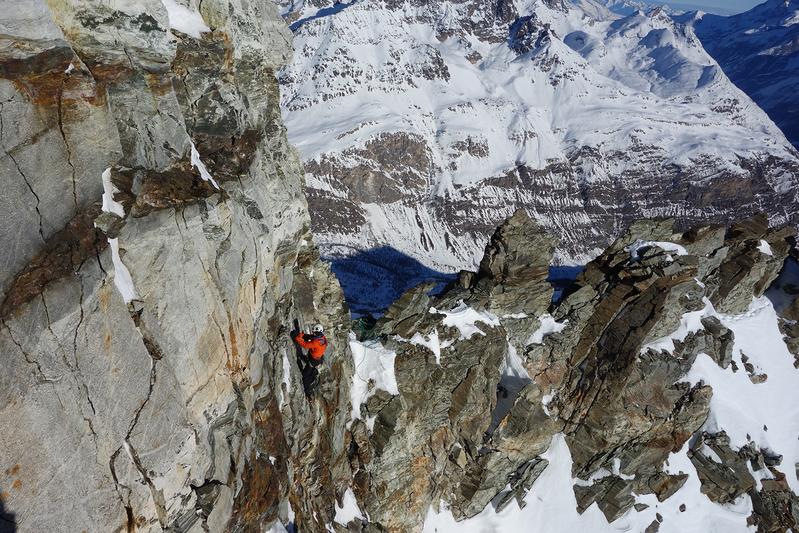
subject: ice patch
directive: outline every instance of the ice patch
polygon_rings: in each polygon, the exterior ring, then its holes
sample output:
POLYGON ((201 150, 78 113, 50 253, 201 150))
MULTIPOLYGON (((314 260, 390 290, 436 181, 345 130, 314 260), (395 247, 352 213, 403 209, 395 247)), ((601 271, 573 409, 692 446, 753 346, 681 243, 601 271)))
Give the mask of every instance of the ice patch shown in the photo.
POLYGON ((688 255, 687 250, 682 246, 674 243, 663 241, 653 241, 641 240, 637 240, 631 245, 625 248, 625 251, 629 252, 630 254, 631 261, 635 262, 640 260, 641 253, 646 249, 653 247, 657 247, 667 252, 672 252, 678 255, 688 255))
POLYGON ((394 368, 395 352, 387 349, 378 341, 371 341, 361 342, 357 340, 354 334, 350 332, 349 341, 355 369, 352 380, 351 393, 351 404, 352 408, 351 421, 361 418, 360 408, 378 388, 394 395, 399 394, 394 368), (369 384, 370 380, 374 382, 374 388, 369 391, 369 384))
POLYGON ((485 335, 485 333, 474 324, 481 322, 493 327, 499 326, 500 322, 498 318, 490 313, 477 311, 460 301, 456 307, 449 311, 441 311, 431 308, 429 312, 434 313, 444 314, 443 325, 457 328, 460 334, 460 340, 468 340, 475 334, 485 335))
POLYGON ((337 502, 336 507, 336 511, 334 521, 335 522, 344 526, 355 518, 364 519, 364 515, 360 509, 354 494, 349 487, 342 497, 342 504, 340 508, 337 502))
POLYGON ((211 32, 210 28, 206 25, 200 13, 180 4, 175 0, 161 0, 167 11, 170 27, 197 39, 200 39, 202 33, 211 32))
POLYGON ((759 244, 758 246, 758 250, 762 253, 766 255, 773 256, 773 253, 771 248, 768 242, 764 240, 761 239, 759 244))
POLYGON ((561 323, 557 322, 551 315, 545 314, 538 318, 541 324, 539 328, 529 336, 525 344, 528 346, 534 344, 542 344, 545 337, 551 334, 563 331, 568 324, 568 320, 561 323))

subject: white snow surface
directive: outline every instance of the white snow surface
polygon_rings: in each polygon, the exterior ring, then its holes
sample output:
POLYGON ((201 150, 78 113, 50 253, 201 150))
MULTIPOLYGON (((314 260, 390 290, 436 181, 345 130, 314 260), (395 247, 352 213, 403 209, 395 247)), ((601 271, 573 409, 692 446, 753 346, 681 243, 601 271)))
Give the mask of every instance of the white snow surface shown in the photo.
POLYGON ((205 165, 201 160, 200 155, 195 146, 193 142, 191 144, 191 164, 200 172, 201 178, 205 181, 211 182, 216 189, 220 189, 218 185, 207 169, 205 165))
POLYGON ((126 304, 137 298, 136 291, 129 271, 120 258, 118 238, 109 238, 108 240, 112 253, 112 261, 114 268, 114 283, 117 289, 122 296, 126 304))
POLYGON ((425 336, 418 332, 414 334, 414 336, 408 341, 414 344, 424 346, 433 352, 436 360, 436 364, 441 365, 441 352, 442 348, 446 348, 449 344, 446 342, 442 345, 439 338, 437 330, 434 329, 430 336, 425 336))
POLYGON ((551 334, 560 332, 567 326, 568 320, 561 323, 557 322, 551 315, 546 314, 539 317, 540 325, 538 329, 530 335, 525 344, 529 346, 533 344, 542 344, 545 337, 551 334))
POLYGON ((101 175, 104 191, 102 197, 102 211, 115 214, 120 217, 124 218, 125 214, 123 206, 113 199, 113 194, 119 192, 118 190, 111 181, 111 169, 109 166, 101 175))
POLYGON ((345 525, 355 518, 364 519, 364 515, 359 507, 355 495, 349 487, 342 497, 342 504, 340 508, 337 502, 336 507, 336 511, 334 521, 339 524, 345 525))
POLYGON ((269 527, 265 529, 263 533, 287 533, 287 530, 280 520, 276 520, 276 521, 272 523, 269 527))
POLYGON ((704 330, 701 320, 706 317, 711 316, 716 314, 712 305, 708 299, 704 297, 703 301, 705 305, 702 309, 684 314, 681 318, 678 328, 670 334, 647 344, 643 346, 640 353, 644 353, 649 350, 674 352, 675 347, 674 340, 684 341, 689 334, 704 330))
MULTIPOLYGON (((282 357, 282 383, 286 385, 286 393, 289 395, 292 387, 291 382, 290 364, 287 351, 284 350, 282 357)), ((281 403, 284 403, 285 399, 284 397, 281 403)), ((281 397, 283 394, 282 389, 281 391, 281 397)))
MULTIPOLYGON (((281 73, 283 111, 289 137, 306 162, 327 162, 389 176, 406 171, 418 178, 420 185, 399 185, 404 201, 355 200, 365 222, 352 230, 317 232, 317 241, 325 254, 389 246, 442 273, 475 268, 486 243, 449 225, 431 203, 449 197, 467 204, 476 193, 488 204, 477 209, 457 206, 453 215, 474 214, 477 223, 494 223, 512 214, 511 202, 542 206, 531 213, 545 228, 568 234, 569 227, 590 225, 579 198, 568 198, 560 210, 549 210, 537 191, 496 186, 484 180, 505 176, 521 165, 538 170, 562 164, 573 169, 571 176, 551 172, 547 184, 557 190, 607 185, 629 171, 674 165, 690 173, 701 162, 713 162, 697 180, 711 180, 715 173, 747 174, 739 158, 772 156, 796 162, 796 154, 779 129, 742 91, 732 84, 687 26, 661 14, 634 12, 623 18, 592 0, 568 1, 565 13, 539 0, 517 0, 513 3, 520 16, 534 15, 553 29, 549 43, 521 56, 504 42, 490 42, 468 28, 463 20, 479 19, 483 4, 478 2, 318 2, 277 2, 299 20, 294 26, 295 55, 281 73), (428 170, 392 169, 361 154, 371 140, 402 132, 424 147, 428 170), (639 146, 650 147, 655 153, 638 157, 639 146), (454 31, 441 41, 438 29, 454 31), (582 157, 584 148, 599 158, 582 157)), ((347 186, 324 171, 307 173, 307 187, 331 198, 345 199, 351 196, 347 186)), ((685 205, 654 209, 641 205, 639 216, 683 216, 685 205)), ((596 251, 557 258, 566 265, 591 260, 596 251)), ((772 181, 775 188, 790 187, 796 180, 787 174, 772 181)))
POLYGON ((161 0, 167 11, 169 20, 170 27, 198 39, 200 38, 202 33, 211 31, 204 21, 200 13, 185 6, 179 3, 175 0, 161 0))
POLYGON ((747 495, 731 506, 716 505, 700 493, 698 477, 687 455, 687 447, 670 457, 668 471, 675 472, 682 471, 692 475, 685 485, 666 502, 660 503, 654 495, 636 497, 638 502, 649 504, 649 508, 640 513, 632 509, 610 525, 595 503, 581 515, 577 511, 577 505, 572 486, 578 481, 571 477, 572 459, 563 434, 557 434, 543 457, 550 462, 524 499, 527 505, 521 510, 514 499, 501 513, 497 513, 491 504, 478 515, 458 523, 444 503, 438 513, 432 507, 428 512, 423 529, 423 533, 480 533, 514 531, 540 531, 550 533, 569 533, 583 531, 592 533, 643 532, 655 519, 657 512, 664 518, 659 531, 665 533, 733 533, 753 531, 746 527, 746 518, 751 512, 751 504, 747 495), (678 509, 682 503, 687 504, 685 513, 678 509))
POLYGON ((768 242, 764 240, 760 240, 760 242, 758 246, 758 250, 762 253, 773 257, 773 253, 771 248, 768 242))
POLYGON ((461 301, 454 308, 449 311, 441 311, 431 307, 430 312, 444 314, 445 318, 442 321, 443 325, 457 328, 460 334, 460 340, 468 340, 475 334, 486 335, 476 324, 479 322, 486 324, 492 327, 496 327, 500 325, 499 319, 492 314, 486 311, 478 311, 461 301))
POLYGON ((361 342, 356 339, 354 333, 350 333, 349 340, 355 369, 352 380, 351 393, 352 420, 361 418, 360 406, 368 400, 377 389, 381 389, 393 395, 399 394, 394 368, 394 361, 396 353, 383 347, 381 343, 376 340, 361 342), (369 384, 370 380, 374 382, 374 386, 370 391, 369 384))
POLYGON ((662 249, 663 251, 675 253, 677 255, 687 255, 688 253, 686 249, 681 245, 675 243, 663 241, 652 241, 639 239, 624 250, 630 252, 630 257, 633 262, 640 260, 641 252, 649 248, 656 247, 662 249))
POLYGON ((765 296, 754 300, 748 312, 740 316, 717 315, 723 324, 734 332, 735 338, 733 357, 740 369, 734 373, 731 368, 722 369, 706 355, 701 354, 685 380, 695 383, 702 381, 712 386, 714 393, 711 400, 711 414, 704 428, 710 431, 725 430, 729 436, 733 447, 739 448, 751 440, 761 448, 768 449, 784 457, 780 468, 793 491, 799 493, 799 483, 794 466, 799 460, 799 371, 793 365, 794 360, 783 340, 778 325, 778 317, 771 302, 765 296), (758 372, 767 374, 767 381, 754 385, 743 370, 741 354, 745 354, 758 372))

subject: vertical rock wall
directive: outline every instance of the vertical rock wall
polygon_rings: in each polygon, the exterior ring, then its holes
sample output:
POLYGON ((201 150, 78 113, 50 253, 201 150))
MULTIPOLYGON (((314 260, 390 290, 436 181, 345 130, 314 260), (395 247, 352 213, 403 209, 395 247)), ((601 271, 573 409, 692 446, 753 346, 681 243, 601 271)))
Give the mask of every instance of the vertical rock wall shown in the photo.
POLYGON ((340 288, 312 246, 300 161, 285 139, 274 72, 291 56, 290 34, 269 1, 211 0, 162 4, 159 0, 110 2, 25 0, 3 3, 0 24, 1 171, 4 188, 0 208, 0 245, 4 250, 0 272, 0 354, 4 371, 0 380, 0 490, 3 506, 20 531, 257 531, 288 512, 289 493, 298 522, 331 523, 335 499, 334 480, 350 476, 346 461, 331 464, 327 458, 343 456, 343 413, 348 413, 351 360, 342 326, 347 319, 340 288), (293 320, 324 323, 332 343, 316 399, 306 400, 288 332, 293 320), (302 455, 309 441, 326 452, 302 455))

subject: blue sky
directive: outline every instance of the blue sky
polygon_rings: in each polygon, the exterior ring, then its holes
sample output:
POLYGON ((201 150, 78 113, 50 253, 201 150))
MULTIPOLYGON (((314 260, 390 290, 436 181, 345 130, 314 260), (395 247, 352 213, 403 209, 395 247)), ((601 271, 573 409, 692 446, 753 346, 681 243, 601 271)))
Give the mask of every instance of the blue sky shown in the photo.
POLYGON ((766 0, 672 0, 662 0, 656 3, 664 3, 672 5, 679 8, 700 8, 705 11, 710 12, 716 12, 720 14, 727 14, 743 12, 766 0))

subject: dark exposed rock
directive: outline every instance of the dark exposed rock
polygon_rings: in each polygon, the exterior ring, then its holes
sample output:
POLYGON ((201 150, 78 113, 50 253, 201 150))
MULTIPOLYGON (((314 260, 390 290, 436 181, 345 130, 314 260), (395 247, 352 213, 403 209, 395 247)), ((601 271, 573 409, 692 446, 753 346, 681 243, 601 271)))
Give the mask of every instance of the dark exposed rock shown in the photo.
POLYGON ((596 502, 610 523, 625 514, 633 505, 635 501, 632 492, 633 483, 618 476, 607 476, 589 486, 576 485, 574 488, 579 512, 583 512, 596 502))
POLYGON ((750 492, 753 508, 753 513, 749 521, 757 526, 758 533, 771 533, 792 531, 799 527, 799 497, 788 487, 783 474, 772 469, 775 479, 767 479, 762 481, 762 490, 750 492))
POLYGON ((95 203, 75 215, 62 230, 56 233, 46 242, 43 250, 31 260, 24 270, 18 273, 9 288, 0 308, 0 318, 5 318, 17 309, 42 293, 48 285, 70 275, 75 275, 85 261, 95 258, 107 248, 108 242, 104 235, 94 227, 95 218, 100 214, 100 205, 95 203))
POLYGON ((694 443, 689 453, 689 457, 696 468, 701 482, 701 491, 716 503, 729 503, 753 489, 755 483, 746 466, 747 460, 745 456, 730 449, 729 444, 729 439, 723 432, 715 435, 703 434, 694 443), (717 462, 714 457, 702 451, 703 446, 707 446, 722 462, 717 462))

